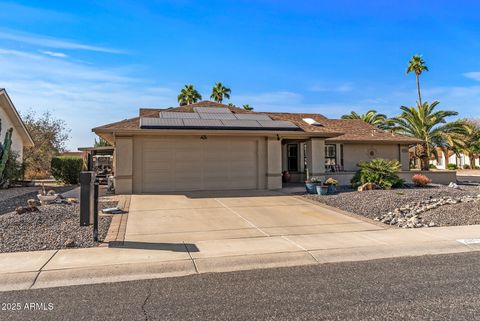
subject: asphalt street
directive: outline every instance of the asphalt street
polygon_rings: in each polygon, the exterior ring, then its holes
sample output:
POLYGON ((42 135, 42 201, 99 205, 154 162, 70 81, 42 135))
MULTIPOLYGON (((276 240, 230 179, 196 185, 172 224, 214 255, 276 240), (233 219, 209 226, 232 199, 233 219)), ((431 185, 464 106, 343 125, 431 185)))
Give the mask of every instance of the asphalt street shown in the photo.
POLYGON ((223 273, 213 273, 174 278, 21 291, 0 293, 1 310, 0 320, 171 320, 324 320, 480 320, 480 252, 470 253, 368 261, 223 273))

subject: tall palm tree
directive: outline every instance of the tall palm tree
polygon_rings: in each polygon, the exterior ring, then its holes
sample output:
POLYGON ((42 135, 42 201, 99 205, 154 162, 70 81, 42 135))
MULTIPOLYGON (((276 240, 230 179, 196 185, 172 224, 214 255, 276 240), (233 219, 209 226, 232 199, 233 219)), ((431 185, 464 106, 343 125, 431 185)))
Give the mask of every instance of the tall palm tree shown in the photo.
POLYGON ((231 89, 224 86, 221 82, 217 82, 212 89, 212 93, 210 96, 210 98, 219 103, 223 103, 222 102, 224 98, 230 99, 231 89))
POLYGON ((422 56, 420 55, 415 55, 410 59, 406 72, 407 76, 410 72, 414 72, 416 77, 417 90, 418 94, 418 105, 422 105, 421 95, 420 90, 420 86, 419 77, 422 73, 423 71, 427 71, 429 70, 427 66, 426 66, 422 56))
POLYGON ((378 111, 371 109, 373 110, 369 110, 364 114, 359 115, 355 111, 351 111, 351 112, 352 113, 341 116, 342 119, 360 119, 364 121, 365 122, 380 128, 383 128, 387 121, 387 116, 384 114, 380 114, 376 112, 378 111))
POLYGON ((192 84, 187 84, 189 85, 185 85, 185 87, 181 89, 180 93, 177 97, 177 99, 181 106, 191 104, 196 102, 202 99, 202 97, 198 91, 196 90, 192 84))
POLYGON ((255 109, 248 104, 244 104, 243 107, 244 109, 248 111, 253 111, 251 110, 255 109))
POLYGON ((440 147, 439 144, 446 139, 446 132, 450 135, 458 134, 459 135, 464 132, 464 124, 460 122, 447 123, 446 118, 458 115, 456 111, 446 111, 440 110, 434 111, 439 102, 435 101, 431 105, 426 102, 422 105, 418 104, 417 108, 401 106, 402 114, 392 119, 395 125, 392 129, 396 132, 405 135, 416 138, 424 142, 416 145, 416 156, 421 159, 421 170, 428 170, 429 166, 429 157, 436 154, 436 147, 440 147))

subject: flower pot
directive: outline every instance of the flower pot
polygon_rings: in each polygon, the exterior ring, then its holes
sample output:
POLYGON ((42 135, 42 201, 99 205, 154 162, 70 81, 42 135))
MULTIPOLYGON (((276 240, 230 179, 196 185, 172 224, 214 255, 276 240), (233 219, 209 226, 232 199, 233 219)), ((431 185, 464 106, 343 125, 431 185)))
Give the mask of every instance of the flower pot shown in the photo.
POLYGON ((305 184, 306 190, 308 194, 317 194, 317 189, 315 188, 319 185, 316 183, 312 183, 306 182, 305 184))
POLYGON ((327 195, 328 193, 328 188, 329 190, 328 186, 316 186, 316 191, 318 195, 327 195))
POLYGON ((328 194, 332 194, 336 193, 336 185, 328 185, 328 194))

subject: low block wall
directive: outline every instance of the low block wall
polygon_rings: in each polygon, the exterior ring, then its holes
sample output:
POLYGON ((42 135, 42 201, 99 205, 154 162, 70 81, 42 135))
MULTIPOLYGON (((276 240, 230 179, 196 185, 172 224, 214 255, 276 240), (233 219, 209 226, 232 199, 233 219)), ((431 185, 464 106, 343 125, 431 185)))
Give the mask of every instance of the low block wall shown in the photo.
POLYGON ((451 182, 457 182, 457 172, 452 170, 445 170, 423 171, 417 171, 409 171, 399 172, 399 176, 407 182, 411 184, 411 179, 413 175, 417 174, 421 174, 429 177, 432 181, 432 183, 439 184, 443 184, 447 185, 451 182))
MULTIPOLYGON (((412 183, 411 177, 416 174, 421 174, 428 177, 433 181, 431 183, 448 185, 451 182, 457 182, 457 172, 450 170, 445 170, 423 171, 414 170, 412 171, 403 171, 399 172, 399 177, 403 179, 408 183, 412 183)), ((339 181, 339 185, 345 186, 351 184, 350 182, 356 172, 331 172, 318 176, 324 181, 331 177, 339 181)), ((302 174, 292 174, 291 178, 291 182, 296 182, 300 183, 304 181, 306 177, 302 174)))
MULTIPOLYGON (((447 170, 443 171, 437 171, 403 171, 399 172, 399 177, 403 179, 408 183, 412 183, 411 179, 413 175, 418 174, 422 174, 428 177, 433 181, 431 183, 448 185, 451 182, 456 182, 457 178, 456 171, 451 171, 447 170)), ((356 172, 335 172, 333 173, 327 173, 321 176, 320 176, 323 181, 331 177, 339 181, 339 185, 350 185, 350 182, 356 172)))

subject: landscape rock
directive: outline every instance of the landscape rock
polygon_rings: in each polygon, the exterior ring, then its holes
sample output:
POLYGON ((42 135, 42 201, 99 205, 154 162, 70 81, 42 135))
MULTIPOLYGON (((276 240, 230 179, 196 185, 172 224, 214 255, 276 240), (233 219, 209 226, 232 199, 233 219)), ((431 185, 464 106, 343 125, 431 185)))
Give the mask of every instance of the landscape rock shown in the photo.
POLYGON ((75 247, 75 241, 71 239, 67 239, 64 244, 64 246, 68 248, 72 248, 75 247))
POLYGON ((362 216, 379 222, 386 218, 389 225, 397 219, 397 223, 390 226, 405 227, 407 220, 415 215, 419 216, 419 223, 424 227, 428 227, 430 222, 434 222, 434 226, 448 226, 480 224, 480 186, 470 185, 460 185, 458 189, 450 188, 446 185, 432 184, 425 188, 412 186, 407 186, 403 188, 387 190, 381 189, 361 192, 343 187, 338 188, 338 193, 334 195, 305 195, 306 198, 362 216), (455 204, 449 204, 448 199, 457 200, 455 204), (463 201, 460 200, 463 196, 463 201))
POLYGON ((460 203, 465 203, 478 202, 479 200, 473 196, 467 195, 454 197, 445 196, 438 198, 430 198, 420 201, 410 203, 396 209, 392 212, 387 213, 377 217, 377 220, 386 224, 395 225, 396 223, 400 227, 412 228, 427 227, 431 227, 435 226, 435 223, 422 220, 421 214, 431 210, 436 209, 442 206, 459 204, 460 203), (407 220, 403 220, 404 217, 407 220))

